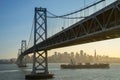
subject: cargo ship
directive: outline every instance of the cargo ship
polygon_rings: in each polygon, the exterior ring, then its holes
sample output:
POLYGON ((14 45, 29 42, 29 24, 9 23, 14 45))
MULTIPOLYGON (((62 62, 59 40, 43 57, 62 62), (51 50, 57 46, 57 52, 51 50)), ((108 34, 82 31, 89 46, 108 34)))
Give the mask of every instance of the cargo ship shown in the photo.
POLYGON ((71 63, 69 64, 61 64, 61 68, 64 69, 95 69, 93 68, 98 69, 102 69, 109 68, 109 64, 107 63, 80 63, 76 64, 75 61, 74 62, 71 58, 71 63))
MULTIPOLYGON (((107 63, 99 63, 94 61, 94 63, 89 63, 91 62, 87 63, 84 62, 76 64, 75 60, 71 59, 70 60, 70 64, 62 64, 59 66, 63 69, 106 69, 110 68, 109 64, 107 63)), ((95 51, 95 59, 96 57, 96 49, 95 51)))
POLYGON ((88 63, 81 64, 82 63, 78 64, 62 64, 61 67, 63 69, 105 69, 109 68, 109 64, 107 63, 96 63, 92 64, 88 63))

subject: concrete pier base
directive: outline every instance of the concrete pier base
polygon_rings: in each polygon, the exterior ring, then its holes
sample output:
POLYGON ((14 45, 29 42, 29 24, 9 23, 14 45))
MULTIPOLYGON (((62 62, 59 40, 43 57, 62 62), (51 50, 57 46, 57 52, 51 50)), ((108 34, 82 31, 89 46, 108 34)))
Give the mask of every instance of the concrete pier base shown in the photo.
POLYGON ((30 74, 25 76, 25 78, 26 80, 30 80, 34 79, 32 80, 37 79, 48 79, 53 78, 53 76, 54 74, 47 73, 49 74, 41 73, 37 73, 35 74, 30 74))

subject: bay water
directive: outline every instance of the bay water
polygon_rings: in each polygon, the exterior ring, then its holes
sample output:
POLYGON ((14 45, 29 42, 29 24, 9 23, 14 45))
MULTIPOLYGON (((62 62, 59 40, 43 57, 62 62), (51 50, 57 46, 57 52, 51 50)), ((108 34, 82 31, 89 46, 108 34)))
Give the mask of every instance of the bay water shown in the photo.
MULTIPOLYGON (((110 64, 110 68, 108 69, 61 69, 60 67, 61 63, 49 63, 49 72, 54 73, 54 78, 52 79, 46 79, 49 80, 120 80, 120 64, 110 64)), ((17 65, 15 64, 0 64, 0 80, 25 80, 25 75, 30 74, 32 70, 32 64, 28 64, 27 63, 28 67, 22 68, 17 67, 17 65)))

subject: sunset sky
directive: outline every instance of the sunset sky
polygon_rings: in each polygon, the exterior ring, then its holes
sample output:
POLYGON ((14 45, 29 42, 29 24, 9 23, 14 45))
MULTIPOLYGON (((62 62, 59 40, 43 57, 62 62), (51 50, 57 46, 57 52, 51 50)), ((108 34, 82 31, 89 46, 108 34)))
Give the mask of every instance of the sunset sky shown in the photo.
MULTIPOLYGON (((46 9, 57 15, 62 15, 69 12, 80 9, 83 5, 84 0, 0 0, 0 59, 16 58, 17 57, 18 49, 20 48, 21 40, 27 40, 28 42, 30 34, 33 20, 34 12, 34 8, 37 7, 41 7, 48 8, 46 9)), ((97 52, 97 54, 104 55, 106 55, 116 57, 120 57, 120 38, 116 38, 118 39, 114 39, 103 41, 97 42, 84 44, 70 47, 65 48, 61 48, 48 51, 51 56, 55 51, 58 52, 79 52, 80 50, 84 50, 87 54, 91 54, 92 56, 94 53, 95 48, 97 52)), ((92 2, 97 1, 95 0, 86 0, 86 4, 90 2, 90 1, 92 2)), ((107 0, 106 3, 110 2, 115 0, 107 0)), ((97 0, 98 1, 100 0, 97 0)), ((48 26, 49 28, 49 25, 48 26)))

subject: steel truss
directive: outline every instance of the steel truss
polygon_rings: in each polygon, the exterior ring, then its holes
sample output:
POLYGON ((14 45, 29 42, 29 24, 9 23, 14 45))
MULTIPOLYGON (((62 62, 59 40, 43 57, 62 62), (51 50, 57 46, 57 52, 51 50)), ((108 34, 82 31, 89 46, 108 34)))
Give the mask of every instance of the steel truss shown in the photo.
POLYGON ((43 41, 47 39, 47 25, 46 12, 46 8, 40 8, 42 7, 38 8, 35 8, 34 24, 34 51, 33 60, 34 58, 33 63, 33 72, 32 73, 34 74, 39 73, 43 73, 48 74, 48 68, 47 55, 47 51, 45 48, 44 50, 40 52, 41 51, 37 50, 37 46, 36 46, 38 43, 43 41))

